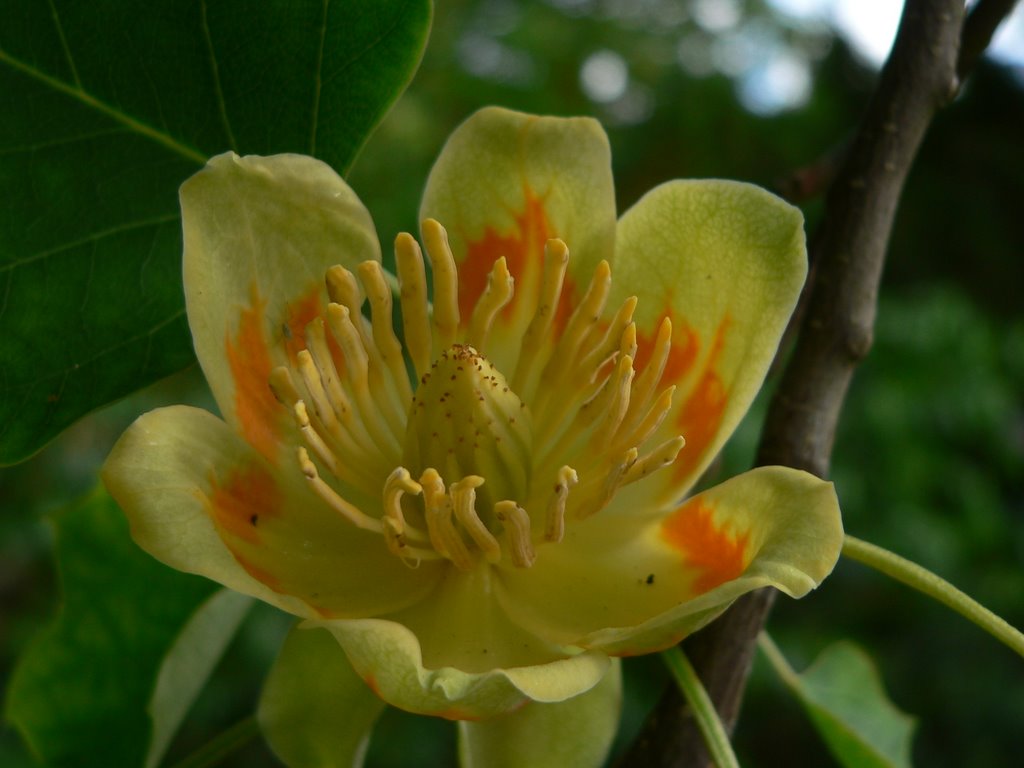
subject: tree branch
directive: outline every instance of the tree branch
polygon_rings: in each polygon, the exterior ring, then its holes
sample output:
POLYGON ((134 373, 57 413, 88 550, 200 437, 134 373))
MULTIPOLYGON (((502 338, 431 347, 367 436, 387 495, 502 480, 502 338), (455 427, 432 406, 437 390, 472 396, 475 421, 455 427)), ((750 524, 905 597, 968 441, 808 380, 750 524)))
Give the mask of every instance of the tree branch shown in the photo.
POLYGON ((957 74, 962 82, 974 69, 990 42, 997 28, 1017 4, 1017 0, 979 0, 972 8, 964 23, 961 38, 959 57, 957 64, 957 74))
MULTIPOLYGON (((861 125, 827 197, 824 217, 814 241, 815 276, 809 291, 797 343, 769 409, 758 454, 757 464, 779 464, 808 470, 821 477, 827 477, 838 418, 854 370, 872 346, 878 288, 890 233, 904 182, 933 115, 952 98, 958 87, 959 48, 964 15, 963 0, 907 0, 894 46, 861 125)), ((735 725, 757 638, 774 599, 773 591, 763 590, 738 600, 726 614, 686 642, 687 651, 729 731, 735 725)), ((707 765, 709 760, 699 733, 678 692, 673 687, 664 696, 621 765, 690 768, 707 765)))

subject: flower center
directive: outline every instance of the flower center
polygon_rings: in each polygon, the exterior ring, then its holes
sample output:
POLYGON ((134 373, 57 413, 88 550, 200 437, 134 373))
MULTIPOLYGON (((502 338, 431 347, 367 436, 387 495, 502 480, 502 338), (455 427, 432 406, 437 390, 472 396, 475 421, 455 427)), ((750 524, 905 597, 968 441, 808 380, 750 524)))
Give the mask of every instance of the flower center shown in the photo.
POLYGON ((336 512, 361 529, 381 534, 388 549, 412 567, 424 560, 447 560, 463 571, 506 559, 518 568, 531 566, 540 545, 562 540, 567 520, 585 518, 603 509, 619 489, 673 462, 684 442, 677 434, 641 454, 641 447, 654 435, 671 407, 673 388, 658 389, 669 351, 671 323, 663 320, 648 365, 635 377, 636 331, 632 318, 636 298, 627 299, 614 315, 603 316, 611 284, 609 266, 603 261, 565 324, 555 325, 569 253, 562 240, 547 241, 540 284, 518 298, 533 303, 532 318, 522 337, 511 381, 485 357, 497 314, 514 298, 513 281, 503 257, 497 260, 469 319, 459 316, 457 269, 442 226, 428 219, 422 229, 434 276, 433 312, 429 312, 424 262, 417 242, 404 233, 395 242, 406 350, 419 382, 413 395, 401 344, 392 330, 392 293, 380 265, 373 261, 360 264, 357 277, 340 266, 327 271, 328 309, 305 328, 305 349, 298 353, 293 366, 274 369, 269 383, 279 401, 291 409, 300 433, 299 465, 312 489, 336 512), (370 306, 369 319, 361 313, 366 300, 370 306))

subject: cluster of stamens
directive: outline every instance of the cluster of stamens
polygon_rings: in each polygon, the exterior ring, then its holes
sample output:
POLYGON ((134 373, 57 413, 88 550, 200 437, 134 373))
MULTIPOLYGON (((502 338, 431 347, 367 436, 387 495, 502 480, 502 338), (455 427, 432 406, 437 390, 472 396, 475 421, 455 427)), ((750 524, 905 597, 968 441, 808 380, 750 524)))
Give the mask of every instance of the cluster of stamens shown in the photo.
POLYGON ((508 380, 490 364, 487 353, 496 318, 516 294, 505 258, 497 258, 469 318, 460 318, 457 269, 443 226, 431 219, 423 223, 424 242, 433 273, 433 307, 428 302, 424 259, 418 244, 409 234, 398 235, 395 247, 405 347, 419 385, 413 393, 402 347, 392 328, 392 288, 377 261, 359 264, 357 276, 337 265, 325 275, 330 303, 324 315, 305 326, 305 347, 291 365, 275 368, 269 383, 278 400, 291 410, 302 440, 297 461, 311 488, 334 510, 357 528, 381 534, 388 549, 412 567, 423 561, 447 560, 463 571, 507 558, 516 567, 532 566, 540 543, 562 541, 568 519, 583 519, 603 509, 618 490, 673 462, 684 442, 675 435, 641 454, 641 448, 662 424, 671 407, 673 387, 659 388, 671 342, 671 325, 667 317, 659 327, 649 362, 638 376, 633 369, 638 344, 632 316, 637 300, 629 297, 607 320, 604 313, 611 285, 609 264, 601 262, 566 322, 555 323, 568 263, 568 249, 560 239, 547 241, 533 311, 523 334, 513 376, 508 380))

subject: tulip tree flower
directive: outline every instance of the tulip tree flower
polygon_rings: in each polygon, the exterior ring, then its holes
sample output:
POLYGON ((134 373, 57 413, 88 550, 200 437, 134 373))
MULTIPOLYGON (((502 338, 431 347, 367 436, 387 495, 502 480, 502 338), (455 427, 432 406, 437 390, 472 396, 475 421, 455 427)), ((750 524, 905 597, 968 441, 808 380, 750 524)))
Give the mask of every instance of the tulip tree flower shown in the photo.
POLYGON ((146 413, 121 437, 104 468, 105 483, 126 512, 137 543, 169 566, 208 577, 300 617, 268 683, 261 713, 271 744, 289 762, 302 765, 318 749, 315 722, 355 758, 379 706, 359 709, 365 695, 413 712, 459 720, 463 762, 472 765, 595 765, 604 760, 621 698, 617 658, 666 649, 712 620, 745 592, 767 586, 801 597, 827 577, 838 557, 843 532, 833 486, 808 474, 780 467, 762 467, 687 497, 758 391, 805 279, 806 255, 800 212, 756 186, 726 181, 672 181, 652 190, 616 221, 608 141, 595 120, 536 117, 494 108, 479 111, 453 133, 431 172, 421 204, 421 241, 400 233, 394 243, 398 288, 395 301, 370 215, 353 192, 327 165, 306 156, 217 157, 181 187, 187 312, 197 355, 223 417, 182 405, 146 413), (302 700, 300 678, 320 692, 302 700))

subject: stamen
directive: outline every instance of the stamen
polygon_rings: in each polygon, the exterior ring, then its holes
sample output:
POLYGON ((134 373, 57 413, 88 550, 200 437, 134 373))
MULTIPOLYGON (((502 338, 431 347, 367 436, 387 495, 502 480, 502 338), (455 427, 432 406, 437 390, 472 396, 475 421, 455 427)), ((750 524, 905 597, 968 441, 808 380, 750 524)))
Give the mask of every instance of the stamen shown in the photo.
POLYGON ((324 324, 322 318, 317 318, 305 327, 305 337, 307 348, 319 372, 320 380, 329 399, 336 416, 342 421, 351 408, 340 382, 340 376, 336 367, 327 342, 324 324))
POLYGON ((558 238, 546 241, 544 255, 544 268, 537 309, 523 336, 520 355, 512 383, 513 390, 525 395, 529 375, 534 369, 537 356, 544 346, 543 340, 548 335, 561 294, 565 274, 569 259, 569 252, 565 243, 558 238))
POLYGON ((470 475, 452 484, 449 490, 451 496, 453 510, 458 521, 481 550, 489 562, 495 563, 500 560, 501 552, 499 543, 480 519, 475 509, 476 493, 474 489, 484 484, 484 478, 474 475, 470 475))
POLYGON ((269 386, 276 399, 282 404, 290 408, 301 398, 299 393, 291 376, 289 369, 285 366, 279 366, 271 372, 269 379, 269 386))
POLYGON ((426 219, 421 226, 425 246, 434 276, 434 312, 435 349, 447 349, 456 342, 460 318, 458 302, 458 275, 453 255, 448 242, 447 233, 442 225, 434 219, 426 219))
POLYGON ((565 512, 566 502, 569 492, 578 482, 578 475, 574 469, 566 465, 559 470, 553 496, 547 509, 545 532, 544 536, 547 541, 560 542, 564 536, 565 512))
MULTIPOLYGON (((671 409, 675 388, 674 384, 666 388, 657 399, 645 413, 639 408, 635 409, 631 418, 627 419, 620 428, 619 435, 616 441, 616 445, 640 445, 650 437, 660 426, 671 409)), ((637 388, 635 379, 633 386, 634 400, 637 388)))
POLYGON ((300 466, 312 488, 329 506, 358 528, 377 533, 382 533, 382 526, 379 520, 369 517, 353 505, 342 498, 328 485, 319 476, 316 466, 310 459, 306 449, 300 447, 297 453, 300 466))
POLYGON ((337 414, 331 401, 324 390, 319 370, 309 350, 300 350, 297 355, 297 364, 299 371, 312 402, 315 411, 319 419, 330 430, 334 430, 338 424, 337 414))
POLYGON ((293 411, 300 430, 307 444, 321 462, 326 465, 331 473, 338 477, 341 468, 333 452, 327 445, 311 423, 304 401, 298 400, 293 407, 293 411))
POLYGON ((380 410, 370 391, 368 357, 358 333, 352 322, 348 307, 331 302, 328 306, 328 323, 343 352, 346 363, 348 378, 362 417, 360 420, 367 430, 373 442, 391 464, 398 463, 390 460, 399 455, 400 451, 397 438, 391 430, 386 430, 379 417, 380 410))
POLYGON ((395 256, 400 288, 400 296, 405 344, 413 363, 417 380, 429 370, 432 359, 430 324, 428 313, 427 288, 422 252, 416 240, 407 233, 400 233, 395 240, 395 256))
POLYGON ((512 500, 504 500, 495 504, 494 510, 497 520, 503 523, 511 560, 516 567, 528 567, 532 566, 536 558, 530 534, 530 518, 526 511, 512 500))
POLYGON ((486 342, 494 318, 500 310, 510 302, 514 293, 514 281, 508 269, 505 256, 496 260, 488 277, 487 284, 472 313, 467 343, 481 352, 486 352, 486 342))
POLYGON ((358 312, 358 308, 362 305, 363 297, 355 277, 350 271, 339 265, 335 265, 328 269, 325 276, 326 287, 330 301, 347 307, 352 311, 358 312))
POLYGON ((634 447, 625 452, 620 459, 616 462, 606 471, 600 488, 574 511, 577 519, 584 519, 602 510, 608 503, 621 485, 623 477, 638 460, 638 450, 634 447))
POLYGON ((608 380, 607 395, 607 400, 599 412, 601 421, 594 433, 592 438, 597 446, 605 446, 618 428, 627 412, 630 404, 631 385, 635 372, 632 366, 632 358, 627 355, 620 358, 615 374, 608 380))
MULTIPOLYGON (((398 396, 404 407, 411 400, 412 393, 402 354, 402 346, 394 334, 393 321, 392 292, 385 279, 380 263, 372 260, 361 263, 358 268, 371 308, 371 319, 374 343, 380 354, 384 367, 388 370, 398 396)), ((403 430, 404 424, 392 424, 399 431, 403 430)), ((404 410, 398 414, 400 421, 404 416, 404 410)))
POLYGON ((592 370, 600 367, 602 363, 617 351, 635 358, 636 352, 636 332, 632 317, 638 302, 637 297, 633 296, 625 300, 600 340, 593 345, 589 352, 584 355, 580 363, 576 367, 581 370, 592 370))
POLYGON ((666 315, 659 326, 651 356, 634 382, 633 391, 636 402, 646 404, 653 395, 661 379, 666 366, 671 345, 672 335, 672 322, 666 315))
POLYGON ((603 260, 599 264, 583 298, 572 314, 566 328, 541 376, 538 388, 535 408, 537 412, 542 413, 546 410, 548 402, 555 392, 565 391, 559 385, 578 357, 580 344, 591 325, 599 320, 610 290, 611 279, 609 262, 603 260))
POLYGON ((401 507, 401 497, 407 493, 417 495, 421 493, 422 487, 412 480, 406 468, 398 467, 391 474, 385 483, 383 495, 384 515, 382 526, 386 544, 391 552, 413 567, 417 567, 423 559, 442 559, 441 555, 432 549, 409 546, 408 541, 430 545, 426 535, 406 522, 401 507))
POLYGON ((467 571, 473 568, 474 560, 452 520, 452 500, 445 492, 444 485, 439 474, 432 468, 428 468, 420 477, 419 482, 423 490, 426 523, 431 543, 435 550, 452 561, 455 566, 462 570, 467 571))
POLYGON ((683 436, 677 436, 666 441, 632 464, 622 477, 621 484, 623 486, 633 483, 662 468, 674 462, 685 443, 683 436))

